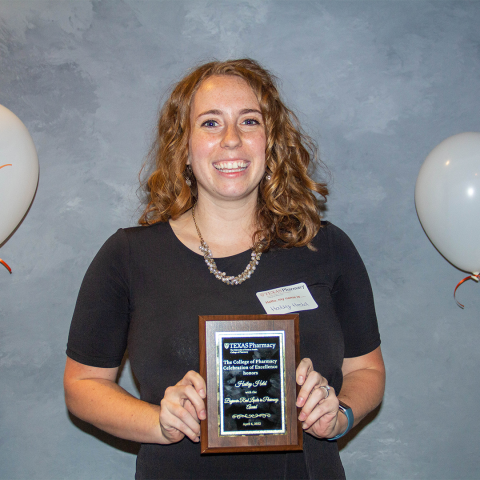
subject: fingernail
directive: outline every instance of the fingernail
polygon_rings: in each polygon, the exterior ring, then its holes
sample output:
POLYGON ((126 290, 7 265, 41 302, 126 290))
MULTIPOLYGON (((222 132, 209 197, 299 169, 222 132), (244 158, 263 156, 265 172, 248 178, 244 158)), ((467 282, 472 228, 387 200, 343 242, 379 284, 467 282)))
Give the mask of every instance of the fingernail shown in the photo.
POLYGON ((298 382, 299 384, 303 384, 304 378, 303 376, 299 376, 298 378, 298 382))
POLYGON ((206 418, 206 412, 207 411, 203 410, 199 413, 200 420, 201 418, 202 420, 206 418))
POLYGON ((205 398, 206 394, 204 389, 202 389, 199 391, 199 395, 203 398, 205 398))
POLYGON ((304 412, 301 412, 298 418, 301 421, 305 420, 306 416, 304 412))
POLYGON ((302 427, 302 429, 307 429, 308 428, 306 424, 303 424, 302 427))
POLYGON ((296 405, 298 406, 296 407, 299 407, 303 405, 304 399, 303 397, 298 397, 296 405))

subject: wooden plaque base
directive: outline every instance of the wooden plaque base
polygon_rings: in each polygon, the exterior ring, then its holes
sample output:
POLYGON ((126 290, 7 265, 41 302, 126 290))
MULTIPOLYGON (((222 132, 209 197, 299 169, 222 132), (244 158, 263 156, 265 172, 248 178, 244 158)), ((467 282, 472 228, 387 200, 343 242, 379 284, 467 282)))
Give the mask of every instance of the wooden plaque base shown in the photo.
MULTIPOLYGON (((207 383, 207 396, 206 403, 207 419, 201 422, 201 453, 257 452, 262 451, 297 451, 303 449, 303 431, 297 417, 296 399, 299 388, 296 383, 295 372, 300 361, 299 346, 299 314, 287 315, 261 315, 199 316, 200 366, 200 373, 207 383), (258 378, 256 373, 240 373, 232 367, 233 373, 228 373, 233 380, 229 380, 229 385, 223 384, 223 370, 229 370, 229 367, 221 367, 220 360, 223 365, 242 362, 225 360, 220 351, 225 346, 242 345, 219 342, 218 338, 235 338, 235 334, 240 340, 256 336, 255 331, 267 339, 277 336, 282 339, 282 393, 280 397, 283 407, 281 420, 277 420, 280 430, 275 426, 261 434, 249 433, 248 428, 252 425, 251 420, 245 420, 247 427, 240 427, 241 431, 229 431, 225 426, 226 421, 239 416, 225 415, 224 404, 231 402, 230 398, 224 399, 223 395, 227 388, 234 393, 236 374, 245 380, 258 378), (278 435, 277 431, 285 432, 278 435), (220 385, 224 385, 221 392, 220 385)), ((272 403, 278 401, 267 396, 252 399, 252 394, 257 391, 251 390, 242 397, 241 402, 258 402, 267 397, 272 403)), ((254 351, 255 358, 246 362, 251 364, 261 362, 257 358, 260 354, 254 351)), ((256 410, 246 410, 244 417, 255 416, 248 413, 256 410)), ((241 350, 236 350, 240 355, 233 358, 245 358, 241 350)), ((274 364, 278 360, 269 360, 274 364)), ((252 371, 257 366, 251 366, 252 371)))

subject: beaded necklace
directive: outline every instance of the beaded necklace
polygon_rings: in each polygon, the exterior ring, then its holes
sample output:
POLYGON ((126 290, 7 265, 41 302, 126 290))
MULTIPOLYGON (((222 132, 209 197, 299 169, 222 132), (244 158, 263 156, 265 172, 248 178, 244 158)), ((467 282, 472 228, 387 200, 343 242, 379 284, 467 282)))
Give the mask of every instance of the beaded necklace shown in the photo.
POLYGON ((203 255, 206 263, 211 273, 215 275, 216 278, 229 285, 238 285, 242 283, 246 280, 251 277, 259 263, 262 253, 256 249, 252 250, 250 262, 242 273, 237 276, 227 276, 225 272, 221 272, 219 271, 213 258, 212 253, 208 245, 203 238, 195 218, 195 204, 192 209, 192 216, 196 229, 201 244, 199 248, 203 255))

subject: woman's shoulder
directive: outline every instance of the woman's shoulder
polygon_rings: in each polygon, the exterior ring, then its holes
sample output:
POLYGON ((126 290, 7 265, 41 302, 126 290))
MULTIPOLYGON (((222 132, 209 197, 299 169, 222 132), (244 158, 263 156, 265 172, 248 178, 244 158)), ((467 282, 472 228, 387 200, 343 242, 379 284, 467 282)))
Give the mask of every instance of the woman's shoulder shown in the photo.
POLYGON ((352 243, 348 235, 340 228, 329 221, 322 220, 321 227, 318 232, 314 239, 314 243, 320 241, 318 242, 323 242, 327 241, 328 243, 333 245, 346 242, 347 243, 352 243))
POLYGON ((348 235, 339 227, 328 221, 322 221, 322 225, 312 243, 318 252, 324 252, 330 256, 330 258, 335 260, 335 263, 344 265, 350 262, 355 261, 359 258, 359 254, 354 244, 348 235))
POLYGON ((123 228, 120 228, 113 236, 119 235, 124 237, 128 243, 132 243, 134 244, 138 242, 142 243, 154 240, 158 242, 163 238, 168 239, 172 238, 172 230, 168 222, 159 222, 145 226, 139 226, 123 228))
POLYGON ((142 226, 136 226, 132 227, 120 228, 117 232, 121 231, 125 233, 129 237, 135 237, 139 236, 142 237, 152 235, 161 235, 171 231, 171 226, 170 228, 169 222, 157 222, 150 225, 142 226))
POLYGON ((171 240, 172 232, 168 222, 159 222, 148 226, 141 226, 120 228, 106 240, 97 255, 109 256, 123 255, 130 250, 143 247, 154 242, 158 244, 162 242, 162 237, 166 241, 171 240))

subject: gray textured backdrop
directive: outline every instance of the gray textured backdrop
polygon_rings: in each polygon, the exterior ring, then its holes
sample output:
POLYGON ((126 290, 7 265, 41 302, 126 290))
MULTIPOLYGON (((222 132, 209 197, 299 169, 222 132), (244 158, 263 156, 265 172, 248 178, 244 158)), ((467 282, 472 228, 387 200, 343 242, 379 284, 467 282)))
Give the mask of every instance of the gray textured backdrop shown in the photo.
MULTIPOLYGON (((460 297, 467 307, 462 311, 452 300, 453 287, 464 275, 445 261, 431 245, 418 222, 413 201, 414 184, 421 164, 430 150, 446 137, 464 131, 480 131, 480 3, 475 1, 242 1, 0 0, 0 102, 19 116, 29 128, 38 150, 41 169, 38 193, 26 220, 0 251, 13 268, 13 276, 0 268, 0 479, 133 479, 135 446, 101 434, 67 415, 63 401, 62 380, 65 344, 76 295, 85 270, 98 248, 118 227, 133 225, 137 217, 136 180, 151 134, 162 93, 193 64, 207 59, 252 56, 281 77, 283 94, 320 146, 322 157, 333 173, 327 218, 348 232, 365 260, 373 283, 388 374, 386 395, 381 409, 371 416, 369 424, 345 441, 341 453, 349 479, 480 479, 477 406, 480 390, 478 379, 480 286, 470 282, 461 287, 460 297)), ((127 367, 120 382, 128 388, 134 388, 127 367)))

